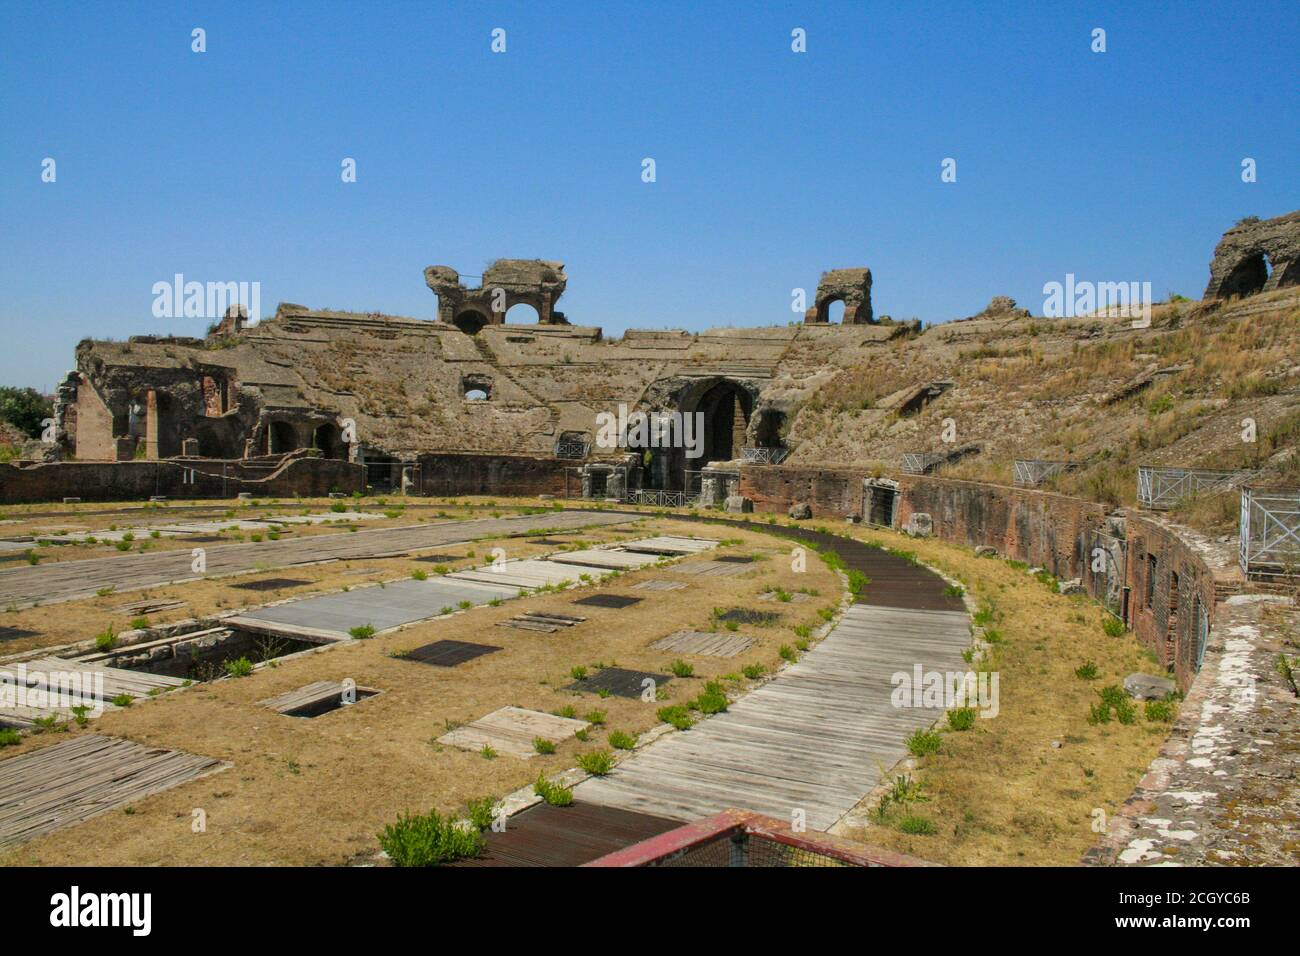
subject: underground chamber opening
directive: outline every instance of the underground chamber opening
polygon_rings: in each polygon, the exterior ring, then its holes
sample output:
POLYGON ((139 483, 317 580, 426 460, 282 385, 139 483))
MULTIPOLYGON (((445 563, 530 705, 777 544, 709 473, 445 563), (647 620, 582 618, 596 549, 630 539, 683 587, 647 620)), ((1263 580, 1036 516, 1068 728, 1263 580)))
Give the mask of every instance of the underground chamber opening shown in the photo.
POLYGON ((85 663, 207 683, 220 677, 245 675, 255 665, 321 646, 317 643, 286 637, 261 634, 234 628, 213 628, 200 631, 160 638, 114 649, 108 652, 94 655, 94 659, 85 663))

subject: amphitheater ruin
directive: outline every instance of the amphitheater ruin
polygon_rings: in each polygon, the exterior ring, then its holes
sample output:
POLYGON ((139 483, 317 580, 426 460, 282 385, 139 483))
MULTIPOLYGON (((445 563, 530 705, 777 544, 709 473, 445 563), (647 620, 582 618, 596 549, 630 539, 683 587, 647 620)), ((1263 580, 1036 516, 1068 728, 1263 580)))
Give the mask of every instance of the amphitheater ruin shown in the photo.
POLYGON ((15 862, 64 863, 92 844, 104 863, 403 863, 393 816, 430 807, 480 824, 466 865, 736 863, 736 857, 870 866, 951 863, 1297 863, 1297 584, 1300 572, 1300 212, 1237 224, 1217 244, 1203 298, 1156 303, 1149 328, 1102 313, 1047 320, 1001 295, 967 318, 931 325, 875 313, 868 267, 825 271, 800 322, 702 330, 630 329, 614 340, 558 310, 569 278, 561 261, 499 258, 474 277, 438 264, 423 271, 434 300, 428 319, 283 304, 261 322, 234 306, 205 335, 81 341, 40 453, 0 464, 0 735, 0 851, 15 862), (890 701, 899 675, 968 674, 978 697, 890 701), (601 421, 676 423, 692 441, 609 440, 601 421), (963 761, 985 768, 973 784, 954 769, 963 761))

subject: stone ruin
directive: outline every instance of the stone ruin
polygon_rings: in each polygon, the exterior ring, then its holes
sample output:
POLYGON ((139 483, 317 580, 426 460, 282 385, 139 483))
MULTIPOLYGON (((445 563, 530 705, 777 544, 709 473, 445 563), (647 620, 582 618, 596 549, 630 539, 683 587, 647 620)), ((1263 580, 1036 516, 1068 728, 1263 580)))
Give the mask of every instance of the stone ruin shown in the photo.
POLYGON ((1210 266, 1211 278, 1203 296, 1206 300, 1248 296, 1288 286, 1300 285, 1300 210, 1265 221, 1249 216, 1224 233, 1216 248, 1210 266))
POLYGON ((468 334, 477 334, 484 326, 505 324, 506 313, 515 305, 522 303, 534 307, 540 324, 567 324, 564 315, 553 308, 567 285, 563 263, 545 260, 497 259, 486 268, 478 288, 469 288, 462 284, 456 269, 439 265, 429 266, 424 273, 426 283, 438 298, 437 319, 455 326, 468 334))
POLYGON ((829 307, 836 302, 843 302, 845 309, 842 321, 843 325, 876 324, 873 314, 871 300, 872 274, 869 268, 847 268, 828 271, 822 274, 817 289, 813 306, 807 310, 805 320, 806 324, 825 324, 829 322, 829 307))

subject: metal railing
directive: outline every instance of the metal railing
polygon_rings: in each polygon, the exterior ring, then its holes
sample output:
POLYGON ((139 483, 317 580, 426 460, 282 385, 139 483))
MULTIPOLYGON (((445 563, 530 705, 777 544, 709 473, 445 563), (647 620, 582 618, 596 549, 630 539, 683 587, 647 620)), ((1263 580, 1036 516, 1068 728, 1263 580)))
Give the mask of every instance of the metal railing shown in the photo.
POLYGON ((741 451, 743 460, 751 463, 777 465, 788 456, 790 450, 782 445, 774 447, 742 447, 741 451))
POLYGON ((625 499, 628 503, 666 507, 687 507, 693 504, 697 500, 686 491, 654 489, 636 489, 628 491, 625 499))
POLYGON ((1221 492, 1234 487, 1250 477, 1249 471, 1170 468, 1138 466, 1138 501, 1142 506, 1155 510, 1168 509, 1189 495, 1221 492))
POLYGON ((904 453, 903 458, 903 472, 910 474, 927 474, 936 470, 939 465, 946 461, 946 456, 933 453, 904 453))
POLYGON ((556 458, 565 459, 585 459, 590 451, 590 442, 584 441, 567 440, 567 441, 556 441, 554 452, 556 458))
POLYGON ((1240 567, 1247 576, 1300 576, 1300 491, 1278 492, 1260 492, 1246 487, 1241 494, 1240 539, 1240 567))
POLYGON ((1013 482, 1016 486, 1033 488, 1040 487, 1046 480, 1054 475, 1077 468, 1077 463, 1067 461, 1024 459, 1015 459, 1013 469, 1013 482))

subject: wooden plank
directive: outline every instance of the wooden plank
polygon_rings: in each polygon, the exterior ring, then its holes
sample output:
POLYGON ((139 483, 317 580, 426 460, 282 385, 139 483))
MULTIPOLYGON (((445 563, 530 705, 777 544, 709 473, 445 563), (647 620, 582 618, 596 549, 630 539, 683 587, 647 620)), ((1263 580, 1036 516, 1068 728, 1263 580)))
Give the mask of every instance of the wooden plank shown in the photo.
POLYGON ((650 644, 653 649, 693 654, 701 656, 726 657, 734 657, 754 644, 751 639, 738 635, 727 633, 680 630, 650 644))
POLYGON ((557 743, 590 726, 588 722, 515 707, 504 707, 439 737, 438 742, 477 752, 487 746, 500 753, 526 759, 537 755, 533 742, 536 737, 557 743))
POLYGON ((633 811, 689 820, 735 806, 786 819, 796 809, 805 811, 809 828, 828 829, 879 782, 881 772, 906 754, 904 739, 913 730, 942 718, 943 710, 891 706, 892 674, 921 665, 924 671, 966 672, 960 653, 970 643, 969 619, 961 612, 922 611, 854 605, 830 634, 795 664, 732 705, 727 712, 705 719, 687 732, 669 735, 623 760, 609 777, 591 779, 577 786, 579 798, 633 811))
POLYGON ((178 751, 148 747, 123 739, 87 734, 0 762, 0 848, 6 848, 83 821, 148 796, 230 767, 222 761, 178 751))

